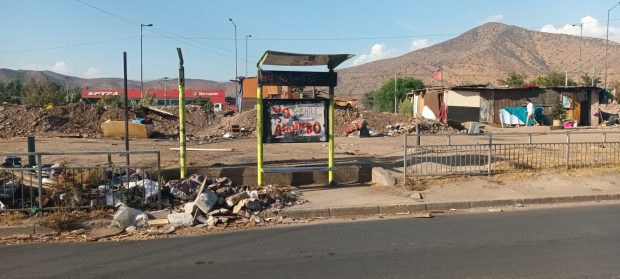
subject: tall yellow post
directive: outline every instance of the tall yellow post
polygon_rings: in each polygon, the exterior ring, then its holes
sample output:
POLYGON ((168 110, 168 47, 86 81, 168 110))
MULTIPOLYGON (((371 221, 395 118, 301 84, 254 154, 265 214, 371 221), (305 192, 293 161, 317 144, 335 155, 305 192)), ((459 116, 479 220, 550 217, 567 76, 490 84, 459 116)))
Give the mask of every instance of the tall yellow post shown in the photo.
POLYGON ((330 86, 329 91, 329 127, 328 136, 329 144, 328 167, 328 179, 330 187, 335 185, 333 174, 334 162, 334 134, 335 130, 334 119, 335 103, 334 92, 334 88, 330 86))
POLYGON ((263 184, 263 120, 262 116, 263 112, 262 85, 259 84, 257 87, 257 129, 257 183, 259 186, 263 184))
POLYGON ((185 178, 186 174, 186 147, 185 124, 185 101, 184 84, 185 86, 184 70, 182 53, 180 48, 177 48, 177 50, 180 62, 179 69, 179 83, 178 87, 179 93, 178 97, 179 105, 179 138, 180 146, 179 155, 180 177, 181 179, 185 178))

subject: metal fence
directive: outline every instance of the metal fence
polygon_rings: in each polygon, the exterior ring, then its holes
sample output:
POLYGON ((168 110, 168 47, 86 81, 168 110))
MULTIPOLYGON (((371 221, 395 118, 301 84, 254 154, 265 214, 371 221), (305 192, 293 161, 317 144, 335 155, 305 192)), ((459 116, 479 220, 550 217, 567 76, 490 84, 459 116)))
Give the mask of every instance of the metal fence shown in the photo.
POLYGON ((30 210, 34 211, 51 208, 66 207, 106 207, 116 205, 122 198, 129 199, 134 198, 133 202, 147 205, 161 206, 161 183, 160 151, 120 151, 118 152, 73 152, 51 153, 43 152, 3 154, 5 161, 0 168, 0 202, 4 210, 30 210), (93 164, 80 165, 68 163, 62 164, 53 162, 71 161, 71 157, 92 162, 102 162, 93 164), (21 158, 36 158, 29 163, 22 163, 21 158), (142 162, 126 164, 131 161, 142 162))
POLYGON ((489 175, 500 172, 547 169, 552 168, 575 168, 599 166, 620 162, 620 132, 558 132, 554 133, 489 134, 479 135, 405 135, 404 154, 404 178, 415 176, 469 175, 489 175), (420 144, 424 139, 435 138, 430 143, 420 144), (460 138, 463 143, 453 144, 455 138, 460 138), (446 142, 442 143, 437 137, 446 137, 446 142), (565 137, 564 141, 557 142, 558 137, 565 137))

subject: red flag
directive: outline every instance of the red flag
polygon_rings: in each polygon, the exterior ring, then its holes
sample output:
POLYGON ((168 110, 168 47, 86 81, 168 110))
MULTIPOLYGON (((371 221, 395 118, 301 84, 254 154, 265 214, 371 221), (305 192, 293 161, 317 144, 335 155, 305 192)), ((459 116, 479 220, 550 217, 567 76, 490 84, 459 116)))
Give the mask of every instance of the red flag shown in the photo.
POLYGON ((441 69, 439 69, 435 71, 434 70, 432 74, 434 79, 437 80, 442 80, 442 73, 441 69))

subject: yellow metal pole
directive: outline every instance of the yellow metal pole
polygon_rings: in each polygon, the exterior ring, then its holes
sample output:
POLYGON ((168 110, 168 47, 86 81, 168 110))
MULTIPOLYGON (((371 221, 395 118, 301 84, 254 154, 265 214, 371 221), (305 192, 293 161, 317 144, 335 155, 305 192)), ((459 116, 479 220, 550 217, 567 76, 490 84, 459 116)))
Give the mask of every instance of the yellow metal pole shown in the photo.
POLYGON ((262 112, 263 110, 262 89, 262 85, 258 85, 257 88, 257 182, 259 186, 263 184, 263 124, 262 112))
POLYGON ((181 179, 185 178, 186 174, 186 147, 185 126, 185 119, 184 106, 185 108, 184 99, 185 95, 184 90, 184 86, 181 84, 179 84, 179 133, 180 149, 179 153, 180 177, 181 179))
POLYGON ((328 179, 330 187, 335 185, 333 173, 334 163, 334 134, 335 130, 334 119, 335 102, 334 93, 334 88, 330 86, 329 91, 329 129, 328 133, 329 133, 328 137, 329 143, 328 172, 328 179))
POLYGON ((185 178, 186 174, 186 147, 185 124, 185 102, 184 83, 185 85, 184 72, 183 59, 181 49, 177 47, 177 50, 180 62, 179 69, 179 83, 178 87, 179 93, 178 97, 179 105, 179 135, 180 149, 179 154, 180 176, 181 179, 185 178))
POLYGON ((262 116, 263 114, 262 86, 260 79, 260 74, 262 66, 267 57, 267 52, 261 58, 257 64, 257 103, 256 107, 257 113, 257 183, 259 186, 263 185, 263 133, 264 125, 262 116))

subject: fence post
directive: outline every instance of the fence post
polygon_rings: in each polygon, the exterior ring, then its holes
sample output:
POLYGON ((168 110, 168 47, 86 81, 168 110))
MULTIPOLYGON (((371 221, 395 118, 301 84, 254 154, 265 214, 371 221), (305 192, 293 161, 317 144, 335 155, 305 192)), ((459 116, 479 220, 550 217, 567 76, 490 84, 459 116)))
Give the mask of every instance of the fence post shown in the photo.
POLYGON ((407 158, 408 140, 408 136, 409 135, 405 134, 404 141, 404 151, 403 170, 403 186, 407 185, 406 184, 407 176, 407 158))
POLYGON ((489 134, 488 149, 488 175, 490 176, 492 172, 492 166, 491 168, 492 158, 492 150, 491 152, 492 146, 492 134, 489 134))
POLYGON ((451 136, 449 133, 447 136, 447 140, 448 146, 451 146, 451 136))
POLYGON ((603 133, 603 143, 607 143, 607 133, 603 133))
POLYGON ((43 202, 42 195, 43 191, 42 186, 43 182, 42 171, 42 155, 37 153, 36 158, 37 167, 38 185, 38 200, 39 210, 41 210, 42 212, 43 206, 42 200, 43 202))
POLYGON ((163 179, 161 177, 161 162, 160 153, 161 152, 157 151, 157 171, 158 179, 157 177, 158 184, 157 182, 158 188, 158 194, 157 192, 158 198, 158 208, 160 211, 162 207, 161 196, 161 183, 163 183, 163 179))
POLYGON ((570 163, 570 133, 571 132, 567 133, 567 137, 566 142, 567 140, 566 151, 566 169, 569 169, 570 163))
POLYGON ((530 133, 528 133, 528 144, 531 145, 532 143, 532 134, 530 133))
POLYGON ((416 123, 416 130, 415 128, 416 134, 416 146, 420 146, 421 142, 419 127, 419 123, 416 123))

